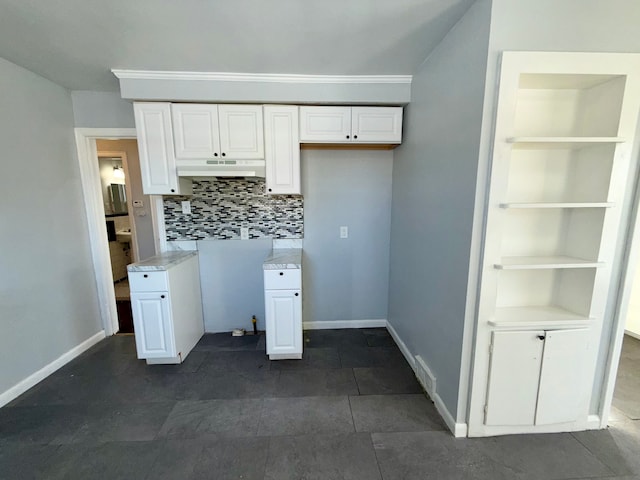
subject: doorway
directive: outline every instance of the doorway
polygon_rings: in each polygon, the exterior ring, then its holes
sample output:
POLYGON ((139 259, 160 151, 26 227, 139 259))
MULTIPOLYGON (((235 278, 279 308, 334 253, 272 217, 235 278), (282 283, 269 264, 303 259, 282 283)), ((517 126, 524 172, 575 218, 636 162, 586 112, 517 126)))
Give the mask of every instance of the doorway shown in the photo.
MULTIPOLYGON (((105 334, 109 336, 119 332, 118 313, 114 281, 114 276, 107 233, 105 200, 99 166, 99 155, 111 158, 120 158, 126 179, 124 193, 130 220, 131 237, 129 254, 132 260, 139 261, 155 254, 159 242, 157 224, 157 216, 161 203, 161 197, 143 195, 142 191, 135 129, 91 128, 75 128, 75 135, 87 220, 100 312, 105 334)), ((121 189, 114 186, 114 194, 121 200, 121 189)), ((121 228, 121 237, 125 232, 126 228, 121 228)), ((111 171, 116 166, 112 160, 111 171)))

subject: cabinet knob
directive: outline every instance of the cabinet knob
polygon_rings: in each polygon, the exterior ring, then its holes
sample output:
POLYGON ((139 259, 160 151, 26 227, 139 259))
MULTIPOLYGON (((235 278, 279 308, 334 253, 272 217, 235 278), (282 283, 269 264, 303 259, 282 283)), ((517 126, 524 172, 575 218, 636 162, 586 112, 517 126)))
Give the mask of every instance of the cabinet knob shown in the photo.
POLYGON ((214 157, 217 157, 218 155, 217 151, 215 154, 214 152, 214 157))
POLYGON ((351 137, 348 135, 346 135, 346 138, 348 139, 351 137))
POLYGON ((221 155, 224 157, 225 155, 226 157, 226 153, 223 152, 221 155))
POLYGON ((545 336, 543 335, 539 335, 536 337, 540 340, 544 340, 545 338, 545 336))
POLYGON ((174 191, 175 193, 175 189, 171 189, 172 194, 174 191))
POLYGON ((143 274, 143 276, 144 278, 148 278, 148 274, 143 274))
POLYGON ((354 135, 354 139, 357 139, 358 138, 357 135, 354 135))
POLYGON ((293 295, 298 296, 299 296, 299 293, 296 293, 293 295))
POLYGON ((161 295, 160 298, 164 299, 165 297, 165 295, 161 295))
POLYGON ((267 190, 270 192, 273 190, 270 188, 267 190))
POLYGON ((283 272, 279 272, 279 275, 282 276, 285 274, 283 272))

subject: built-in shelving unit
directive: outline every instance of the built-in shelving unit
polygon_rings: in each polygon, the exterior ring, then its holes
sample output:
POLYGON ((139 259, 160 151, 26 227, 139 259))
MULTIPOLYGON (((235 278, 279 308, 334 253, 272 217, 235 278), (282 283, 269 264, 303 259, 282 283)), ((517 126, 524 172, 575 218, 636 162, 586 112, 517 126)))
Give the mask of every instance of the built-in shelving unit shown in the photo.
POLYGON ((631 70, 619 56, 525 52, 508 52, 503 55, 492 164, 480 298, 470 426, 479 435, 574 429, 586 423, 598 348, 609 287, 629 164, 630 142, 634 136, 639 100, 638 92, 629 95, 631 70))

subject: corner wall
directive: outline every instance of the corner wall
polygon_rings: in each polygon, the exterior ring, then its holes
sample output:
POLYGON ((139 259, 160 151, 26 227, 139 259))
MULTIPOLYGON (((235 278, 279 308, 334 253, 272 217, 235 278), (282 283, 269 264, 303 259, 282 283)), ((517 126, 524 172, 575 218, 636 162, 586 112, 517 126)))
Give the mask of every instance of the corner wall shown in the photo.
POLYGON ((0 286, 0 350, 5 361, 0 371, 0 396, 62 355, 86 341, 102 330, 87 231, 78 164, 73 139, 73 114, 70 94, 64 88, 0 58, 0 123, 0 141, 4 158, 0 186, 3 200, 0 209, 0 286))
POLYGON ((403 145, 395 150, 394 160, 390 266, 389 322, 414 356, 420 355, 436 378, 436 393, 453 420, 457 415, 470 249, 487 58, 491 5, 491 0, 478 0, 419 68, 413 77, 411 102, 405 111, 405 127, 403 145))

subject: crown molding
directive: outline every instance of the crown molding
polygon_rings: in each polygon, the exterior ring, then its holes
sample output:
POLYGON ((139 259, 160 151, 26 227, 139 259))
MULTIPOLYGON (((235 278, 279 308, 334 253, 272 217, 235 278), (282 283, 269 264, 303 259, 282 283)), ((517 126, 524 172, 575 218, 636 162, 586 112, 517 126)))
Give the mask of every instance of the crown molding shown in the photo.
POLYGON ((268 74, 246 73, 216 72, 155 71, 141 70, 111 69, 112 73, 119 79, 132 80, 178 80, 232 82, 277 83, 322 84, 411 84, 413 75, 314 75, 292 74, 268 74))

